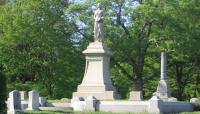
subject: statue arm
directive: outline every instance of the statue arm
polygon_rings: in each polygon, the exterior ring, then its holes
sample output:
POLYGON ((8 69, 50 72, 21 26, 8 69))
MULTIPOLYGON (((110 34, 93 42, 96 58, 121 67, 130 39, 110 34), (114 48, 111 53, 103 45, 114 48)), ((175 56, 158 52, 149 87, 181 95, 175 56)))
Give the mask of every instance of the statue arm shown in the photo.
POLYGON ((99 21, 103 20, 105 18, 103 16, 99 18, 99 21))

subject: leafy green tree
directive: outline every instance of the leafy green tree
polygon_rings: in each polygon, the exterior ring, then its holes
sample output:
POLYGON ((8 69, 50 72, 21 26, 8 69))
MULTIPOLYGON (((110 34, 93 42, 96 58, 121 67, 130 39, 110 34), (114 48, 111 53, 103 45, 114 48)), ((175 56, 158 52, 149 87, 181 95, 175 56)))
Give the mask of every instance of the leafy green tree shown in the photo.
MULTIPOLYGON (((184 47, 185 48, 193 50, 193 48, 199 51, 198 41, 197 37, 199 33, 198 28, 199 21, 198 12, 199 8, 197 0, 195 0, 188 2, 185 0, 174 1, 148 0, 117 0, 113 1, 105 0, 97 0, 96 2, 86 1, 85 4, 71 4, 66 12, 70 12, 73 18, 80 21, 86 27, 79 30, 85 41, 83 41, 84 45, 91 41, 92 35, 93 25, 91 24, 93 21, 92 15, 94 10, 94 4, 98 2, 104 3, 105 17, 104 21, 105 25, 105 36, 106 42, 112 50, 113 55, 111 59, 112 65, 113 80, 115 85, 120 86, 117 88, 127 88, 127 85, 124 85, 117 81, 117 80, 122 78, 119 76, 125 76, 125 80, 129 81, 129 83, 132 83, 132 87, 128 86, 129 89, 121 89, 121 92, 127 92, 130 90, 136 90, 143 91, 145 96, 152 96, 152 93, 156 91, 157 83, 160 77, 160 51, 167 51, 169 55, 169 65, 171 65, 173 60, 176 63, 183 59, 174 59, 170 57, 179 55, 179 57, 183 56, 185 53, 184 47), (191 45, 196 44, 195 47, 191 45), (189 43, 190 45, 185 45, 189 43)), ((170 67, 169 78, 176 82, 177 89, 181 91, 178 93, 183 93, 182 88, 180 87, 185 87, 181 80, 185 80, 192 75, 186 76, 182 75, 181 77, 172 72, 170 67), (177 80, 172 79, 175 75, 177 80), (184 79, 180 78, 184 76, 184 79)), ((193 71, 189 70, 195 68, 192 66, 188 66, 185 71, 189 72, 185 74, 191 73, 195 75, 197 70, 193 71)), ((191 53, 184 56, 188 56, 197 58, 200 56, 195 55, 197 51, 194 52, 190 51, 191 53)), ((181 95, 173 94, 181 99, 181 95)), ((189 61, 184 59, 185 63, 189 61)), ((177 66, 174 63, 173 67, 177 66)), ((187 83, 191 85, 191 82, 187 83)), ((174 86, 171 87, 175 88, 174 86)))
POLYGON ((16 0, 15 2, 6 5, 2 7, 2 12, 0 15, 1 28, 0 41, 0 45, 1 50, 0 57, 0 62, 5 68, 6 73, 8 76, 8 82, 12 84, 19 83, 24 84, 28 82, 33 82, 35 89, 39 89, 40 93, 43 95, 47 95, 54 98, 69 97, 71 96, 71 92, 75 90, 77 84, 80 79, 79 76, 82 70, 80 53, 74 44, 73 39, 71 38, 73 27, 72 23, 70 25, 69 19, 65 16, 64 9, 68 7, 68 2, 64 0, 16 0))

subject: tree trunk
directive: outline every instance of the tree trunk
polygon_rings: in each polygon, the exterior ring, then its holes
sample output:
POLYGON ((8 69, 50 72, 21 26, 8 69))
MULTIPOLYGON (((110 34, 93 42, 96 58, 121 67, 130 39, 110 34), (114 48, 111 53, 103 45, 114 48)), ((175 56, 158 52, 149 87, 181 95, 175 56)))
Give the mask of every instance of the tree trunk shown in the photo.
POLYGON ((178 100, 183 100, 183 95, 184 87, 182 81, 183 83, 182 79, 183 75, 183 65, 179 63, 177 63, 175 64, 176 70, 176 75, 177 89, 177 94, 178 100))

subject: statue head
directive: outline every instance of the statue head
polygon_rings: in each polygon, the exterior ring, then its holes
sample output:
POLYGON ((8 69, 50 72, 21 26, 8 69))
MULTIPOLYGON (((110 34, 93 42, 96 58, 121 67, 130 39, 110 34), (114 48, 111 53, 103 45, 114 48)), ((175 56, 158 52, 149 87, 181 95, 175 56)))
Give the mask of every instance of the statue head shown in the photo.
POLYGON ((102 9, 103 5, 100 3, 98 3, 97 6, 99 9, 102 9))

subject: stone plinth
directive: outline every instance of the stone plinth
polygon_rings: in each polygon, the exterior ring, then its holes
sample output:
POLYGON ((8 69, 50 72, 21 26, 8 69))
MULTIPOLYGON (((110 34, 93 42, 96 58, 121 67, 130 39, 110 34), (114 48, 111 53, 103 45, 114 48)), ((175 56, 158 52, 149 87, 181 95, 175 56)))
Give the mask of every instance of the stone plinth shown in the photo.
POLYGON ((97 42, 94 42, 90 43, 86 50, 83 51, 83 55, 84 53, 86 57, 86 61, 85 72, 84 77, 81 84, 78 87, 77 92, 75 92, 73 93, 73 97, 81 97, 86 98, 89 96, 93 96, 98 99, 102 100, 109 99, 113 99, 119 97, 119 96, 120 95, 116 94, 116 90, 114 86, 113 87, 112 82, 110 78, 110 66, 109 68, 110 60, 110 52, 108 48, 101 42, 95 41, 97 42))
POLYGON ((129 100, 137 101, 141 101, 143 99, 142 92, 140 91, 131 91, 129 94, 129 100))

